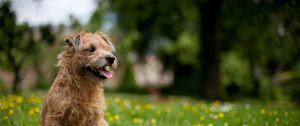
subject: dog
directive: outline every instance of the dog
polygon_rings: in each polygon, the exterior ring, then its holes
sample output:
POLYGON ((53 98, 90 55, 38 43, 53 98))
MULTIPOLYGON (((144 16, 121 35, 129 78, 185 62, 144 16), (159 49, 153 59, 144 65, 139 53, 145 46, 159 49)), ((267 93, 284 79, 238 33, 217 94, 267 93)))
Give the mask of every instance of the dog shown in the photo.
POLYGON ((41 126, 108 126, 108 123, 104 119, 104 112, 106 108, 104 96, 103 81, 113 76, 113 71, 117 66, 117 59, 115 55, 115 48, 108 36, 101 32, 90 33, 86 32, 81 32, 74 36, 66 39, 66 45, 63 50, 58 56, 58 65, 60 68, 58 74, 44 99, 43 107, 41 117, 41 126))

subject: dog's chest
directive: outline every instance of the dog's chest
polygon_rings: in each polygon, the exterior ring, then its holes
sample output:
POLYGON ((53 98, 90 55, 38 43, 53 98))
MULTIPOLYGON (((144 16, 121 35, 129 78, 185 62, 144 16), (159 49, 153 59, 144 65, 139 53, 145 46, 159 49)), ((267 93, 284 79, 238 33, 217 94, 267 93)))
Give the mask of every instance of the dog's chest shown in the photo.
POLYGON ((100 99, 99 99, 95 101, 78 100, 74 100, 70 101, 70 103, 69 107, 66 107, 64 111, 65 111, 63 115, 63 120, 70 123, 75 123, 73 122, 80 124, 87 124, 95 120, 100 119, 104 113, 102 106, 104 106, 103 103, 100 102, 100 99))

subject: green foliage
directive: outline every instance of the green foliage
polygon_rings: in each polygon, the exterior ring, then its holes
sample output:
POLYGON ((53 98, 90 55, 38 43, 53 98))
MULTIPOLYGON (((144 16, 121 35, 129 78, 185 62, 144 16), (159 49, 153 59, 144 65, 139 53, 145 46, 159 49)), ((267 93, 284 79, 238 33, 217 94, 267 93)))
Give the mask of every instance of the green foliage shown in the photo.
POLYGON ((222 62, 223 60, 223 62, 221 66, 222 70, 222 82, 223 82, 225 87, 228 86, 233 83, 238 85, 239 86, 244 88, 245 89, 251 89, 252 86, 250 76, 250 71, 249 64, 246 58, 245 57, 243 58, 241 54, 235 51, 231 51, 223 55, 222 62))
POLYGON ((56 36, 54 34, 52 30, 52 26, 49 24, 45 25, 41 25, 39 28, 41 35, 41 41, 45 41, 47 44, 52 45, 54 43, 55 39, 56 36))
POLYGON ((195 37, 196 36, 186 32, 183 32, 178 38, 178 40, 172 43, 173 42, 168 42, 164 48, 163 49, 163 53, 165 53, 167 55, 174 55, 178 61, 178 63, 186 65, 191 65, 197 67, 198 63, 199 64, 198 60, 194 60, 197 59, 199 51, 199 44, 197 41, 199 40, 195 37))
POLYGON ((131 32, 137 32, 140 34, 140 38, 134 41, 134 46, 133 50, 138 52, 142 56, 147 53, 152 52, 157 50, 153 50, 153 46, 159 45, 156 47, 160 48, 159 43, 162 41, 157 41, 164 37, 168 38, 173 41, 177 38, 186 25, 181 23, 184 21, 184 18, 191 15, 191 13, 187 13, 184 7, 192 4, 193 3, 181 0, 175 1, 177 2, 171 1, 147 1, 143 0, 141 1, 111 1, 111 5, 113 10, 117 14, 117 18, 119 21, 117 25, 125 35, 131 34, 131 32))

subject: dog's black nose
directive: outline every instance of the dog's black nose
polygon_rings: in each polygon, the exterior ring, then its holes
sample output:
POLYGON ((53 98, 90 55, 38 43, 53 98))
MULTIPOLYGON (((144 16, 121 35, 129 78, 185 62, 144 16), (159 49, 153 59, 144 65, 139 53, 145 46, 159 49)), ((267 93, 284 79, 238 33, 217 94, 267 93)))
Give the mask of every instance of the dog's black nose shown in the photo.
POLYGON ((115 59, 115 57, 113 56, 107 56, 106 58, 107 62, 111 65, 114 63, 115 59))

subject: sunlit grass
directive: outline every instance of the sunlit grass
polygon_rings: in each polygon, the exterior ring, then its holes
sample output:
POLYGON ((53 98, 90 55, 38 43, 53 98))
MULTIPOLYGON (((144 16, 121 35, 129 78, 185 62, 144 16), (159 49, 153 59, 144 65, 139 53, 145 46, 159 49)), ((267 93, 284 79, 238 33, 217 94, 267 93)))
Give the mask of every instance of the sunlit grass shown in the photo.
MULTIPOLYGON (((288 126, 296 126, 300 125, 300 109, 289 103, 267 102, 252 101, 234 102, 227 102, 215 101, 209 102, 203 101, 199 101, 183 97, 172 97, 167 101, 159 103, 149 100, 148 96, 119 94, 109 94, 106 99, 107 105, 107 111, 105 117, 111 126, 233 126, 288 126)), ((28 96, 14 95, 0 96, 0 126, 38 126, 41 109, 42 100, 41 96, 33 95, 28 96)))

